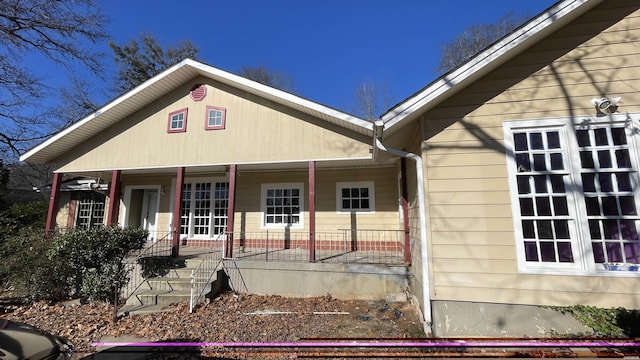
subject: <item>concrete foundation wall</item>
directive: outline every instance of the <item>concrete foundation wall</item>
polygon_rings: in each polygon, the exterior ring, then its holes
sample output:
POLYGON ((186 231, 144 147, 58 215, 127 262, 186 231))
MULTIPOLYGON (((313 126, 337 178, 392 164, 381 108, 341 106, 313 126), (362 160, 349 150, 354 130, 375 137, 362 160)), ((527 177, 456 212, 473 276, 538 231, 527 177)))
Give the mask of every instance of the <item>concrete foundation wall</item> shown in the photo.
POLYGON ((348 299, 398 301, 406 301, 410 274, 408 268, 403 266, 389 266, 354 264, 273 263, 246 261, 236 261, 234 266, 225 265, 233 290, 259 294, 298 297, 330 295, 335 298, 348 299))
POLYGON ((476 336, 499 337, 547 337, 560 334, 590 333, 591 329, 579 323, 571 315, 564 315, 556 311, 538 306, 506 304, 448 301, 434 301, 432 306, 434 323, 433 328, 434 335, 438 337, 465 337, 476 336))

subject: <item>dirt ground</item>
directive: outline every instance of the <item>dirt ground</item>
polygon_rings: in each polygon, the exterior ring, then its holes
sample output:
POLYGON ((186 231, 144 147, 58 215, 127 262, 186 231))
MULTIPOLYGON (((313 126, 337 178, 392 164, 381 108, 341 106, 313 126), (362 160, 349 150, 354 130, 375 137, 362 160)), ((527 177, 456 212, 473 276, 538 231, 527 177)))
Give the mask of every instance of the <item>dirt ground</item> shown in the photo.
POLYGON ((186 303, 177 304, 175 311, 120 317, 113 323, 113 306, 100 303, 82 304, 49 304, 42 302, 34 303, 5 310, 0 309, 0 316, 11 320, 31 324, 51 333, 68 339, 75 344, 77 353, 87 354, 97 351, 91 344, 106 339, 135 338, 150 342, 170 341, 193 342, 290 342, 321 338, 366 338, 370 339, 393 338, 414 338, 425 337, 422 323, 419 318, 414 305, 408 302, 391 303, 334 299, 329 296, 309 298, 290 298, 229 293, 225 293, 210 303, 199 305, 195 312, 190 314, 186 303))

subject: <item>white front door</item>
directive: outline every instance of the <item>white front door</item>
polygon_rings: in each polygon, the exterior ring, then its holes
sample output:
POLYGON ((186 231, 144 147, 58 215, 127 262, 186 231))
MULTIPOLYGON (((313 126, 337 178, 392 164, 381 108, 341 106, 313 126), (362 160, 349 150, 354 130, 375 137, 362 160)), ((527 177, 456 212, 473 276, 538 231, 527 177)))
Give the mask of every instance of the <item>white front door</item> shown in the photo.
POLYGON ((143 194, 143 198, 141 218, 141 224, 142 228, 148 231, 150 239, 156 240, 157 224, 158 198, 159 198, 158 189, 145 189, 143 194))

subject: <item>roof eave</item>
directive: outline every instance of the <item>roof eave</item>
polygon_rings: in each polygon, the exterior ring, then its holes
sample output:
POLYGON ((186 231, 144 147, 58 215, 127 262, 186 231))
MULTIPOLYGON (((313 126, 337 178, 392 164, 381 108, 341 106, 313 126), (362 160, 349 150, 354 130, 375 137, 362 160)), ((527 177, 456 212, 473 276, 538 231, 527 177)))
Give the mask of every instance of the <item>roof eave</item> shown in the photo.
POLYGON ((462 89, 469 84, 489 73, 542 39, 603 1, 604 0, 565 0, 554 5, 528 22, 520 28, 475 56, 451 72, 442 76, 426 87, 382 115, 381 118, 385 124, 385 130, 389 129, 392 133, 401 124, 416 118, 462 89))

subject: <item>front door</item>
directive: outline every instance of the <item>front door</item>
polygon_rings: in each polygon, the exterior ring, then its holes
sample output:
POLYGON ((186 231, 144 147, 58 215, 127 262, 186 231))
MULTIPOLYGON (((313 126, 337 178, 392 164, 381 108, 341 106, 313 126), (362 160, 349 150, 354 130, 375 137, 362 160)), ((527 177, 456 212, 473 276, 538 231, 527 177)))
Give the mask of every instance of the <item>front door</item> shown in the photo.
POLYGON ((158 200, 159 196, 157 189, 144 189, 143 196, 141 219, 141 227, 149 232, 149 236, 151 240, 157 240, 156 236, 157 228, 157 220, 158 200))

